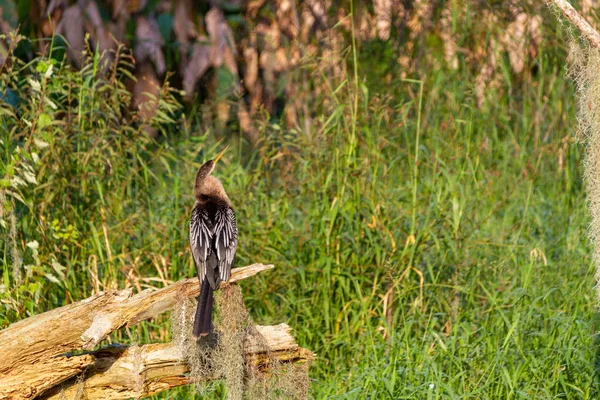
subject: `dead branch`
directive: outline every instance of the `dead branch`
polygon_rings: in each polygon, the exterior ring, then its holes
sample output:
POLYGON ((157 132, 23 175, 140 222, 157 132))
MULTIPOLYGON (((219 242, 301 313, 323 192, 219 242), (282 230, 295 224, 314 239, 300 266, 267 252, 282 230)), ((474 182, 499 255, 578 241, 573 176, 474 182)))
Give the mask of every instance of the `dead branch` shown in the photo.
MULTIPOLYGON (((180 281, 160 290, 146 290, 134 296, 131 290, 112 291, 98 294, 87 299, 28 318, 13 324, 0 332, 0 399, 17 397, 30 398, 42 393, 44 389, 79 373, 85 366, 81 359, 73 365, 66 361, 63 368, 52 369, 52 377, 43 382, 27 381, 23 377, 32 375, 37 376, 46 369, 45 364, 52 365, 57 356, 80 349, 91 349, 113 331, 122 327, 133 325, 172 309, 183 299, 197 296, 200 290, 197 279, 193 278, 180 281)), ((254 264, 249 266, 233 269, 230 282, 235 282, 252 276, 259 272, 273 268, 272 265, 254 264)))
MULTIPOLYGON (((45 394, 42 398, 47 399, 74 398, 99 399, 123 399, 143 397, 176 387, 191 383, 188 377, 184 375, 189 370, 183 350, 170 342, 166 344, 151 344, 139 346, 114 346, 92 352, 83 356, 94 356, 95 362, 86 371, 84 380, 79 383, 77 379, 73 379, 45 394)), ((313 358, 312 352, 298 347, 290 333, 290 328, 285 323, 275 326, 256 326, 256 331, 261 335, 257 338, 253 335, 249 335, 245 349, 245 355, 247 362, 255 363, 262 367, 273 361, 282 362, 306 362, 313 358)), ((215 376, 204 376, 205 381, 219 378, 215 376)), ((72 356, 76 359, 82 356, 72 356)))
POLYGON ((82 355, 78 357, 66 357, 64 356, 52 358, 26 367, 19 367, 0 379, 0 399, 28 399, 34 397, 73 377, 78 375, 95 362, 95 358, 91 355, 82 355))
POLYGON ((594 48, 600 49, 600 35, 597 30, 588 23, 572 6, 568 1, 564 0, 550 0, 550 3, 556 5, 567 18, 576 26, 577 26, 583 35, 589 42, 594 48))

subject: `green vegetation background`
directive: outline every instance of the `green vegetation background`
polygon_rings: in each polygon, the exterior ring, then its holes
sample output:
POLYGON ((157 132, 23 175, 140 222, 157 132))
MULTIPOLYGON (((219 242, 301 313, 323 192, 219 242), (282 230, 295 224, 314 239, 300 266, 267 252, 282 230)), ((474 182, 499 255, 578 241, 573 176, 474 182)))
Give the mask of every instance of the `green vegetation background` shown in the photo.
MULTIPOLYGON (((527 74, 514 76, 504 58, 500 89, 491 89, 486 104, 476 105, 473 72, 461 63, 457 70, 429 65, 413 76, 417 81, 401 80, 395 50, 384 43, 350 46, 344 55, 348 75, 336 78, 319 75, 308 63, 301 78, 329 88, 309 107, 318 124, 303 132, 282 127, 274 117, 262 123, 260 144, 253 150, 233 132, 203 125, 200 105, 180 107, 177 92, 165 86, 160 96, 160 112, 147 122, 126 110, 130 96, 120 80, 127 71, 125 57, 100 78, 100 58, 93 53, 81 73, 54 59, 42 58, 26 64, 15 61, 0 73, 0 124, 2 157, 0 251, 1 269, 0 326, 92 295, 95 291, 129 287, 140 290, 195 275, 188 244, 188 220, 194 200, 192 186, 197 167, 228 143, 232 147, 217 170, 237 210, 240 232, 237 266, 258 262, 275 264, 275 269, 241 284, 251 315, 258 324, 290 323, 300 344, 319 355, 310 371, 314 398, 432 399, 465 398, 498 399, 597 398, 596 302, 582 171, 583 146, 575 143, 576 124, 574 86, 565 76, 566 51, 563 34, 553 22, 544 27, 544 41, 527 74), (157 141, 144 135, 143 124, 159 127, 163 135, 157 141)), ((170 340, 170 320, 165 316, 111 336, 112 341, 141 343, 170 340)), ((421 51, 442 55, 434 41, 421 51)), ((181 399, 192 395, 189 388, 174 393, 181 399)))

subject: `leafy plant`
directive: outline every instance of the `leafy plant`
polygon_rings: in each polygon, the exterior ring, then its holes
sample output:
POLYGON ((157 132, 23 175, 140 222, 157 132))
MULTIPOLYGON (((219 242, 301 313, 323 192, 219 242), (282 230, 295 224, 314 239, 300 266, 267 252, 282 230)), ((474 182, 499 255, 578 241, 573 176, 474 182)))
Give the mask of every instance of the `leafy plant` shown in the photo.
MULTIPOLYGON (((111 54, 110 61, 97 52, 88 52, 81 69, 75 70, 65 60, 59 61, 53 58, 38 58, 27 64, 13 54, 0 72, 0 86, 3 90, 3 97, 0 101, 0 135, 3 151, 0 187, 1 199, 0 228, 8 239, 0 250, 0 256, 5 265, 12 265, 12 275, 4 270, 2 300, 8 305, 0 317, 2 324, 18 315, 38 312, 35 305, 38 298, 52 292, 52 284, 61 285, 67 292, 63 301, 70 301, 69 291, 73 290, 73 262, 95 230, 93 207, 100 201, 105 207, 116 200, 114 196, 122 190, 119 175, 134 172, 149 159, 148 149, 158 145, 145 133, 148 126, 166 133, 169 126, 174 126, 181 107, 175 98, 176 91, 165 84, 157 95, 149 97, 157 111, 151 115, 144 114, 143 110, 129 110, 131 95, 125 86, 124 80, 131 77, 133 62, 121 46, 111 54), (75 213, 69 215, 58 211, 69 202, 75 213), (87 224, 69 220, 75 216, 84 220, 87 224)), ((26 40, 21 36, 13 35, 5 39, 15 47, 26 40)), ((55 49, 51 48, 48 53, 53 56, 55 49)))

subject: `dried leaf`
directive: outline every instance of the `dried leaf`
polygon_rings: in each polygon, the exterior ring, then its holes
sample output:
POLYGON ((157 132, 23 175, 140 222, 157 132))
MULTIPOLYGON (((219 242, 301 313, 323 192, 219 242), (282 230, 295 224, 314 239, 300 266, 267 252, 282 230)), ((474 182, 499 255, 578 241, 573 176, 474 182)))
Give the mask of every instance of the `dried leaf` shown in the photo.
POLYGON ((440 37, 443 41, 444 45, 444 57, 446 62, 449 67, 456 70, 458 68, 457 45, 452 34, 452 4, 450 3, 442 10, 440 22, 440 37))
POLYGON ((483 106, 490 88, 494 88, 497 84, 498 81, 494 82, 495 78, 496 64, 497 64, 495 51, 496 45, 496 41, 492 38, 488 44, 487 59, 480 68, 480 71, 475 80, 475 86, 477 103, 479 107, 483 106))
POLYGON ((246 106, 243 102, 239 102, 238 107, 238 112, 237 114, 240 125, 242 132, 248 141, 254 146, 258 141, 259 137, 258 131, 255 126, 249 114, 246 106))
POLYGON ((175 0, 174 18, 173 29, 176 38, 180 45, 186 44, 192 39, 196 39, 198 36, 197 31, 191 19, 192 13, 192 0, 175 0))
POLYGON ((112 7, 112 15, 113 19, 124 18, 128 18, 130 14, 133 14, 139 12, 145 8, 149 0, 111 0, 107 3, 110 3, 112 7))
POLYGON ((288 70, 289 66, 289 63, 286 51, 283 47, 281 47, 276 50, 275 55, 275 71, 279 72, 283 72, 288 70))
POLYGON ((51 0, 47 8, 43 14, 40 22, 40 26, 42 33, 46 36, 52 36, 56 29, 58 22, 61 20, 63 13, 67 6, 66 0, 51 0))
POLYGON ((129 17, 128 6, 129 0, 112 0, 108 2, 111 4, 112 12, 112 18, 114 19, 123 18, 127 18, 129 17))
POLYGON ((148 0, 128 0, 127 3, 127 11, 131 14, 139 12, 143 10, 146 6, 148 2, 148 0))
POLYGON ((236 92, 238 85, 238 69, 236 59, 236 46, 232 30, 227 23, 221 10, 213 6, 205 16, 206 29, 209 34, 210 39, 212 43, 211 52, 211 63, 214 68, 218 68, 222 66, 226 67, 235 79, 233 86, 229 86, 232 92, 236 92))
POLYGON ((259 74, 258 61, 257 38, 255 32, 251 32, 248 40, 243 43, 243 57, 245 62, 244 83, 247 90, 252 94, 253 90, 257 82, 259 74))
POLYGON ((212 45, 199 43, 194 44, 192 54, 190 60, 185 69, 183 75, 183 88, 187 97, 191 96, 194 91, 195 86, 197 82, 211 65, 212 45))
POLYGON ((276 14, 277 18, 277 22, 279 26, 280 31, 285 33, 290 39, 294 39, 298 36, 300 29, 300 25, 298 13, 295 5, 293 1, 289 0, 277 0, 277 10, 276 14))
POLYGON ((150 63, 147 62, 142 64, 138 64, 135 75, 137 80, 133 90, 133 103, 134 109, 138 109, 140 118, 146 121, 152 118, 157 105, 157 97, 160 92, 160 84, 152 66, 150 63))
POLYGON ((331 7, 331 2, 328 0, 306 0, 306 4, 309 10, 314 18, 316 23, 321 27, 324 28, 328 26, 327 10, 331 7))
POLYGON ((149 19, 143 16, 139 16, 136 21, 136 29, 135 33, 136 37, 136 43, 134 49, 134 56, 138 62, 144 62, 147 60, 151 60, 154 64, 159 75, 163 75, 166 71, 166 67, 164 55, 162 49, 164 42, 159 30, 157 22, 153 19, 149 19))
POLYGON ((37 182, 35 174, 33 172, 26 170, 23 171, 23 176, 26 181, 32 184, 37 184, 37 182))
POLYGON ((580 0, 579 3, 581 10, 582 15, 586 17, 590 23, 594 24, 595 22, 593 18, 592 13, 593 11, 598 9, 599 4, 599 0, 580 0))
POLYGON ((373 0, 376 23, 377 34, 380 40, 388 40, 390 35, 391 24, 392 0, 373 0))
POLYGON ((44 275, 47 279, 53 283, 59 284, 60 282, 60 280, 53 275, 49 273, 45 273, 44 275))
MULTIPOLYGON (((96 2, 87 0, 79 0, 78 3, 83 11, 82 13, 84 17, 84 25, 87 32, 89 32, 93 40, 93 45, 99 44, 99 49, 101 52, 115 47, 115 43, 111 38, 110 31, 105 27, 101 17, 100 11, 96 2)), ((71 23, 72 21, 67 22, 71 23)))
POLYGON ((375 18, 365 10, 359 14, 360 18, 358 23, 359 37, 362 41, 372 40, 376 35, 376 25, 373 20, 375 18))
MULTIPOLYGON (((137 65, 135 76, 136 76, 136 82, 133 91, 133 105, 134 109, 138 110, 138 116, 142 122, 149 123, 156 114, 158 106, 158 97, 160 93, 161 86, 153 67, 148 61, 137 65)), ((149 135, 155 137, 157 133, 156 129, 146 125, 144 128, 149 135)))
POLYGON ((237 65, 235 61, 236 49, 233 33, 227 23, 221 10, 214 7, 209 10, 205 17, 206 29, 213 44, 211 58, 214 68, 224 64, 231 72, 237 75, 237 65))
POLYGON ((248 4, 246 8, 246 13, 250 18, 254 19, 257 15, 260 9, 266 2, 266 0, 251 0, 248 4))
POLYGON ((412 2, 411 15, 409 21, 408 19, 407 25, 410 30, 409 38, 413 40, 422 34, 425 29, 426 25, 429 24, 432 19, 433 7, 433 3, 425 0, 416 0, 412 2))
POLYGON ((500 40, 508 52, 509 58, 513 72, 517 73, 521 73, 525 66, 525 61, 529 54, 535 55, 541 39, 540 24, 541 26, 541 16, 530 17, 527 13, 522 12, 516 16, 515 20, 509 24, 504 35, 500 40), (531 43, 532 47, 527 46, 531 43))
POLYGON ((71 61, 75 64, 77 68, 81 68, 82 61, 81 59, 84 48, 84 33, 81 9, 76 3, 66 9, 63 14, 62 18, 57 27, 57 32, 66 38, 69 45, 67 52, 71 61))

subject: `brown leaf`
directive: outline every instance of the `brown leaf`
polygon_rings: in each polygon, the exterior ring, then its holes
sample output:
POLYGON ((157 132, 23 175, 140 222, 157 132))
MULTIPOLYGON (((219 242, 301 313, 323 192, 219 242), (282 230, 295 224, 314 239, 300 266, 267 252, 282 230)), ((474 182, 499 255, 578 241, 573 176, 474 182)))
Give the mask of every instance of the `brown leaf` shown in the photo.
POLYGON ((281 47, 276 50, 275 55, 275 71, 276 71, 280 73, 285 71, 288 70, 289 64, 289 63, 286 51, 283 47, 281 47))
POLYGON ((433 12, 433 3, 423 0, 416 0, 412 2, 412 7, 410 19, 406 22, 410 30, 409 38, 413 39, 417 38, 425 29, 427 24, 429 24, 432 19, 431 16, 433 12))
POLYGON ((449 67, 456 70, 458 68, 457 45, 452 34, 452 4, 449 3, 442 11, 441 15, 440 24, 441 29, 439 34, 444 44, 444 57, 446 62, 449 67))
POLYGON ((127 8, 130 14, 131 13, 136 13, 142 11, 146 6, 148 2, 148 0, 129 0, 127 3, 127 8))
POLYGON ((359 37, 363 40, 372 40, 376 35, 376 25, 374 22, 374 18, 367 10, 363 10, 359 15, 358 29, 359 33, 359 37))
POLYGON ((311 12, 317 24, 318 24, 322 27, 328 27, 328 22, 327 11, 331 6, 331 2, 327 0, 306 0, 305 4, 306 3, 310 12, 311 12))
POLYGON ((258 62, 257 37, 255 32, 250 32, 249 39, 243 42, 243 55, 245 63, 244 85, 251 94, 257 82, 259 73, 258 62))
POLYGON ((63 13, 67 5, 65 0, 51 0, 51 1, 46 10, 43 14, 40 23, 40 28, 44 36, 52 36, 56 29, 58 23, 61 19, 63 13))
POLYGON ((208 44, 197 43, 193 45, 193 49, 190 61, 186 66, 183 73, 183 88, 187 97, 191 96, 197 82, 211 65, 212 45, 208 44))
MULTIPOLYGON (((98 43, 100 52, 110 49, 115 47, 115 42, 113 41, 109 30, 105 28, 104 24, 101 17, 100 11, 96 2, 89 0, 79 0, 78 3, 81 9, 84 17, 84 25, 87 32, 89 32, 93 40, 92 44, 95 45, 98 43)), ((75 21, 69 21, 66 23, 71 23, 75 21)))
POLYGON ((198 37, 197 31, 191 19, 192 13, 192 0, 176 0, 175 5, 173 23, 173 29, 176 38, 180 45, 188 43, 190 39, 194 39, 198 37))
POLYGON ((390 35, 391 24, 392 0, 373 0, 376 22, 377 36, 382 40, 388 40, 390 35))
POLYGON ((135 33, 136 37, 136 43, 134 49, 134 56, 138 62, 144 62, 147 60, 151 60, 154 64, 159 75, 163 75, 166 70, 165 60, 162 48, 164 41, 159 30, 158 23, 153 19, 149 19, 143 16, 139 16, 136 20, 136 29, 135 33))
POLYGON ((224 64, 234 75, 237 75, 237 65, 235 61, 236 49, 233 33, 227 23, 221 10, 213 6, 205 16, 206 29, 213 44, 211 58, 213 67, 218 67, 224 64))
POLYGON ((266 2, 266 0, 251 0, 248 4, 246 10, 246 15, 252 19, 256 17, 260 9, 266 2))
POLYGON ((57 32, 61 35, 65 37, 69 45, 67 52, 70 59, 76 66, 78 68, 80 68, 82 63, 82 53, 85 47, 84 38, 84 30, 81 9, 76 3, 66 9, 63 14, 62 18, 57 27, 57 32))
POLYGON ((127 18, 129 17, 128 6, 129 0, 110 0, 109 3, 111 4, 112 12, 112 18, 114 19, 123 18, 127 18))
POLYGON ((579 4, 581 8, 581 14, 593 25, 595 22, 592 13, 594 10, 598 9, 599 4, 598 0, 580 0, 579 4))
POLYGON ((242 132, 248 141, 254 146, 258 141, 259 137, 258 131, 254 124, 254 123, 249 114, 246 106, 241 100, 238 105, 238 110, 237 114, 240 125, 242 132))
POLYGON ((475 80, 475 84, 476 98, 478 106, 483 106, 492 88, 495 89, 498 84, 497 74, 495 73, 497 64, 495 49, 497 45, 495 40, 492 38, 488 45, 487 54, 487 58, 481 67, 478 75, 475 80))
POLYGON ((156 113, 158 106, 158 97, 160 93, 161 86, 153 67, 150 62, 146 62, 137 65, 135 76, 137 80, 133 90, 133 105, 134 109, 138 110, 138 115, 141 121, 147 124, 143 127, 153 138, 157 133, 156 129, 148 125, 156 113))
POLYGON ((48 16, 52 16, 52 14, 59 10, 64 10, 67 6, 67 2, 64 0, 51 0, 43 16, 43 18, 47 18, 48 16))
POLYGON ((116 21, 108 24, 109 33, 119 42, 125 42, 125 37, 127 25, 128 18, 124 17, 119 17, 116 21))
POLYGON ((278 0, 277 3, 277 13, 276 11, 277 20, 280 30, 286 34, 290 39, 294 39, 298 36, 300 28, 300 24, 297 10, 293 1, 289 0, 278 0))
POLYGON ((516 16, 515 20, 509 24, 504 35, 500 40, 508 52, 509 58, 513 72, 520 73, 524 70, 526 58, 530 53, 537 54, 537 49, 541 40, 541 34, 540 30, 541 22, 541 16, 530 17, 527 13, 522 12, 516 16), (533 46, 527 52, 529 45, 533 46))

